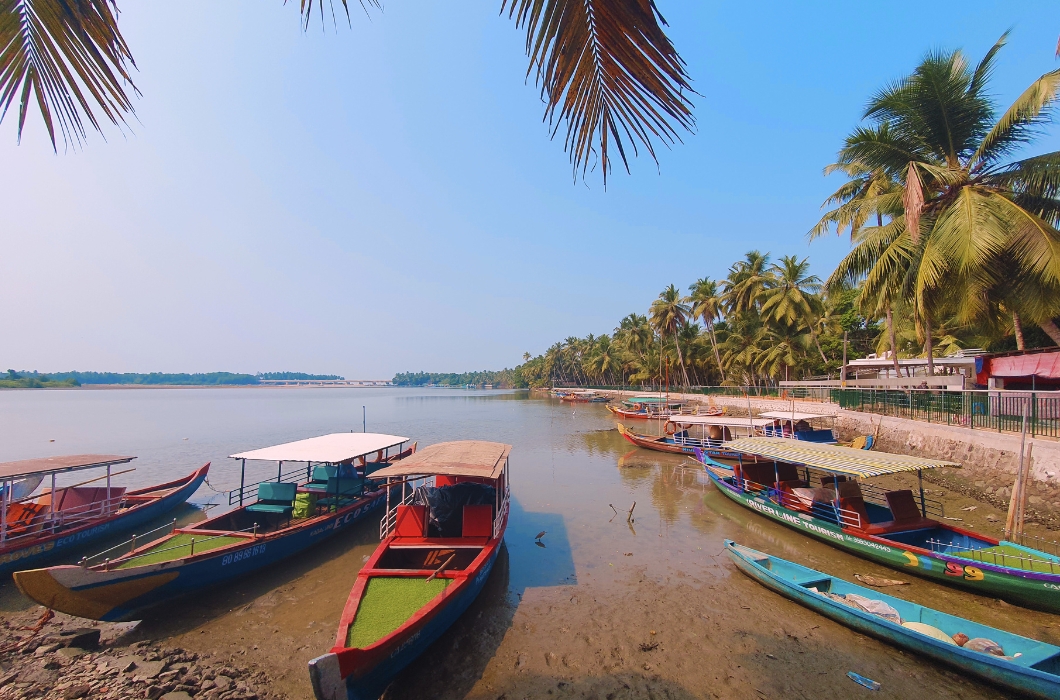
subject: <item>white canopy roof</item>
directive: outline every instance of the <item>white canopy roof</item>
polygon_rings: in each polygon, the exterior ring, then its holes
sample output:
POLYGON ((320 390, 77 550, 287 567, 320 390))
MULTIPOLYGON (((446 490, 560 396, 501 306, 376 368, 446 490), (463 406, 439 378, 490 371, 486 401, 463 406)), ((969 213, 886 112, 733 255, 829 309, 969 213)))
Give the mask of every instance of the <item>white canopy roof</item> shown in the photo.
POLYGON ((777 420, 776 419, 787 421, 794 420, 794 421, 833 417, 826 415, 787 411, 772 411, 760 413, 760 417, 777 420))
POLYGON ((337 463, 399 445, 410 438, 393 435, 370 433, 336 433, 230 455, 235 459, 337 463))
POLYGON ((746 427, 750 426, 761 427, 772 425, 773 420, 766 418, 758 418, 750 419, 746 417, 739 417, 724 415, 709 416, 705 415, 690 415, 672 414, 667 418, 672 423, 682 425, 712 425, 730 427, 746 427))

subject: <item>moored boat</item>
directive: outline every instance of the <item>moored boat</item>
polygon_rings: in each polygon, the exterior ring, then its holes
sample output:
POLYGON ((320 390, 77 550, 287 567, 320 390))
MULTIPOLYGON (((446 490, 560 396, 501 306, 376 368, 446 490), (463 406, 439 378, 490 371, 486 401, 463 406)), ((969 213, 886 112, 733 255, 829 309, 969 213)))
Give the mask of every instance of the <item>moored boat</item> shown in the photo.
POLYGON ((404 461, 375 474, 401 489, 400 500, 388 495, 387 512, 381 524, 381 543, 359 572, 341 617, 336 642, 330 652, 309 662, 309 673, 317 700, 363 700, 379 698, 396 674, 405 668, 445 632, 479 594, 495 562, 505 531, 509 511, 508 457, 512 446, 494 442, 460 441, 431 445, 404 461))
POLYGON ((136 535, 130 541, 83 560, 79 566, 60 566, 15 572, 15 583, 24 594, 47 607, 76 616, 105 621, 133 620, 147 609, 185 595, 232 580, 299 553, 380 510, 386 498, 382 485, 367 476, 395 459, 413 453, 416 446, 401 450, 408 437, 369 433, 337 433, 236 454, 243 467, 240 489, 230 492, 229 505, 240 504, 235 509, 185 528, 165 527, 157 531, 136 535), (248 485, 244 482, 246 460, 278 462, 277 479, 248 485), (283 464, 300 464, 284 473, 283 464))
POLYGON ((815 570, 740 545, 726 539, 724 548, 740 570, 768 588, 845 626, 1007 688, 1038 698, 1054 700, 1060 696, 1060 647, 997 629, 858 586, 815 570))
POLYGON ((634 432, 622 424, 618 423, 618 430, 625 439, 636 446, 656 451, 693 456, 697 448, 713 458, 737 459, 739 454, 727 448, 726 444, 736 437, 750 437, 773 425, 773 420, 765 418, 744 418, 720 415, 670 415, 663 425, 663 435, 651 435, 634 432))
POLYGON ((726 467, 704 455, 708 476, 720 492, 733 501, 779 523, 851 553, 911 573, 1016 604, 1052 612, 1060 612, 1060 557, 1010 541, 1002 541, 929 518, 944 516, 941 503, 925 497, 921 473, 926 469, 960 466, 952 462, 776 438, 734 439, 727 447, 741 454, 728 477, 726 467), (861 480, 904 472, 916 472, 920 481, 919 494, 909 489, 884 490, 861 480))
MULTIPOLYGON (((626 419, 663 419, 673 414, 682 413, 685 403, 660 396, 636 396, 624 400, 619 404, 609 404, 605 407, 615 416, 626 419)), ((712 406, 701 411, 705 415, 720 415, 724 410, 712 406)))
POLYGON ((155 519, 187 501, 205 480, 210 464, 205 465, 184 478, 145 488, 131 490, 115 485, 115 478, 128 472, 113 472, 113 466, 126 464, 136 458, 129 456, 88 454, 24 460, 0 464, 0 573, 7 573, 83 547, 100 538, 124 531, 155 519), (58 484, 58 477, 78 474, 79 482, 66 486, 58 484), (83 480, 83 471, 103 469, 105 474, 83 480))

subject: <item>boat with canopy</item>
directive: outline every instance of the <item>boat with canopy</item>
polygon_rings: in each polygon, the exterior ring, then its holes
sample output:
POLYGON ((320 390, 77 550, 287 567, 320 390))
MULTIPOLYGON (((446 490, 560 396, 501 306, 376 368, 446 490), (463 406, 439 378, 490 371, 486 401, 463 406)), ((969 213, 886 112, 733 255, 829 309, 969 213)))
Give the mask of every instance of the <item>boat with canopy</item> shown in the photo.
POLYGON ((387 512, 380 525, 381 544, 358 573, 340 620, 335 646, 326 654, 309 661, 309 673, 317 700, 373 700, 382 694, 396 674, 412 662, 446 631, 479 594, 494 565, 503 539, 509 512, 509 445, 494 442, 460 441, 431 445, 410 458, 376 473, 392 487, 400 487, 400 498, 387 489, 387 512))
MULTIPOLYGON (((684 412, 684 402, 671 399, 665 396, 635 396, 624 400, 619 404, 609 404, 605 407, 614 415, 620 418, 631 419, 664 419, 673 414, 684 412)), ((705 415, 719 415, 723 413, 722 409, 711 406, 701 411, 705 415)))
POLYGON ((726 540, 723 547, 741 571, 766 587, 847 627, 915 653, 919 657, 931 658, 961 671, 1033 697, 1050 700, 1060 697, 1060 647, 1011 633, 881 593, 726 540))
POLYGON ((385 500, 385 490, 372 474, 415 451, 415 444, 404 449, 407 437, 370 433, 336 433, 231 455, 242 463, 240 488, 228 493, 229 505, 236 508, 188 527, 175 527, 176 521, 154 531, 135 535, 128 541, 83 560, 79 564, 15 572, 15 582, 23 593, 44 606, 80 617, 108 621, 134 620, 147 608, 240 577, 297 554, 379 511, 385 500), (276 478, 246 485, 246 461, 277 462, 276 478))
POLYGON ((209 469, 209 463, 182 479, 132 491, 116 485, 115 478, 134 470, 114 471, 114 467, 131 462, 136 457, 115 455, 83 454, 23 460, 0 464, 0 573, 7 573, 77 549, 95 540, 147 522, 164 514, 188 500, 204 481, 209 469), (92 470, 104 472, 91 478, 87 473, 92 470), (67 480, 76 482, 64 485, 67 480))
POLYGON ((636 446, 657 451, 692 456, 698 448, 713 458, 737 459, 739 454, 727 448, 726 444, 735 438, 755 436, 774 425, 773 420, 768 418, 753 418, 718 415, 689 415, 670 415, 663 425, 663 435, 651 435, 634 432, 622 424, 618 423, 618 430, 625 439, 636 446))
POLYGON ((771 420, 773 424, 762 429, 760 435, 768 437, 785 437, 810 442, 829 444, 834 444, 836 440, 834 425, 835 416, 830 415, 793 411, 772 411, 760 413, 759 417, 771 420))
POLYGON ((1052 612, 1060 612, 1060 557, 1015 542, 999 540, 935 520, 944 516, 942 503, 926 497, 923 486, 924 469, 957 468, 960 464, 923 457, 899 455, 779 438, 754 437, 731 441, 726 447, 740 454, 732 468, 703 455, 709 478, 722 494, 739 504, 777 522, 856 555, 911 573, 1006 601, 1052 612), (887 490, 865 482, 871 478, 900 473, 917 473, 919 485, 917 493, 910 489, 887 490))

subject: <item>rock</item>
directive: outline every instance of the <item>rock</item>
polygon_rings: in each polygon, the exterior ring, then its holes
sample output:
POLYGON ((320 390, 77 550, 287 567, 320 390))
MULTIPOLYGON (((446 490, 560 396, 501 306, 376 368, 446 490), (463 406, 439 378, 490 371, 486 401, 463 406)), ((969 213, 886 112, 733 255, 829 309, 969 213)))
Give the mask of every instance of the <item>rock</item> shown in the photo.
POLYGON ((61 656, 68 659, 75 659, 85 654, 86 652, 83 648, 73 647, 59 648, 56 653, 61 656))
POLYGON ((1028 496, 1028 503, 1033 505, 1037 505, 1042 503, 1044 499, 1038 496, 1028 496))
POLYGON ((993 522, 993 521, 997 521, 999 519, 996 515, 990 514, 986 514, 986 519, 993 522))
POLYGON ((518 669, 522 669, 526 666, 528 662, 528 658, 526 654, 519 654, 516 661, 515 668, 518 669))
POLYGON ((161 673, 157 677, 159 682, 166 683, 176 679, 180 672, 176 670, 172 670, 161 673))
POLYGON ((98 628, 78 628, 80 629, 65 630, 60 633, 60 643, 68 647, 75 647, 83 649, 96 649, 99 645, 101 630, 98 628))
POLYGON ((38 658, 43 656, 54 651, 61 646, 57 643, 53 643, 51 644, 45 644, 37 647, 33 654, 38 658))
POLYGON ((137 664, 135 680, 153 680, 161 674, 165 667, 165 661, 144 661, 137 664))
POLYGON ((554 666, 556 662, 557 658, 556 654, 550 651, 550 652, 546 653, 545 658, 546 665, 550 667, 554 666))
POLYGON ((90 693, 92 689, 88 683, 79 683, 68 687, 63 692, 62 697, 66 700, 75 700, 84 697, 90 693))
POLYGON ((222 692, 227 691, 233 684, 233 679, 225 675, 219 675, 214 678, 215 687, 222 692))
POLYGON ((55 670, 61 668, 61 664, 53 658, 44 660, 41 664, 41 668, 48 670, 55 670))
POLYGON ((147 688, 147 696, 148 700, 156 700, 164 695, 166 691, 164 687, 157 685, 152 685, 147 688))
POLYGON ((131 656, 125 656, 118 659, 115 663, 116 667, 120 670, 121 673, 128 673, 136 669, 139 663, 143 663, 141 657, 131 656))
POLYGON ((187 692, 181 691, 173 691, 165 694, 161 696, 161 700, 191 700, 191 696, 187 692))
POLYGON ((0 688, 4 687, 19 677, 17 672, 11 672, 0 677, 0 688))
POLYGON ((200 692, 204 692, 216 687, 216 683, 211 679, 203 680, 199 687, 200 687, 200 692))

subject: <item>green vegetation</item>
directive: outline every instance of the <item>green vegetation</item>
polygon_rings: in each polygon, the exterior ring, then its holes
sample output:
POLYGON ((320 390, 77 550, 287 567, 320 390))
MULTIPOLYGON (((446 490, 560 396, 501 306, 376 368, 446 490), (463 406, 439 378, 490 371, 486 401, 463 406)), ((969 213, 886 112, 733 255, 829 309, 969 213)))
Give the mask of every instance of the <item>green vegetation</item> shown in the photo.
POLYGON ((123 562, 117 567, 121 569, 132 568, 156 563, 172 561, 193 555, 191 539, 195 539, 194 552, 196 554, 247 541, 245 538, 230 536, 220 536, 212 537, 208 535, 197 536, 186 533, 179 533, 164 540, 134 559, 123 562))
POLYGON ((518 388, 527 386, 518 368, 495 371, 486 371, 459 373, 443 373, 409 372, 396 374, 392 381, 395 386, 425 386, 429 385, 459 387, 464 387, 470 384, 476 386, 491 384, 497 388, 518 388))
POLYGON ((297 372, 269 372, 265 373, 259 373, 255 376, 260 380, 311 380, 315 381, 320 380, 343 380, 344 377, 337 375, 320 375, 297 372))
POLYGON ((51 388, 74 387, 79 386, 78 380, 71 378, 56 378, 38 374, 36 372, 28 374, 24 373, 19 373, 9 369, 6 375, 0 378, 0 388, 51 388))
POLYGON ((347 648, 364 648, 376 642, 397 629, 439 594, 451 583, 450 579, 438 578, 428 581, 419 577, 374 577, 369 580, 347 637, 347 648))

